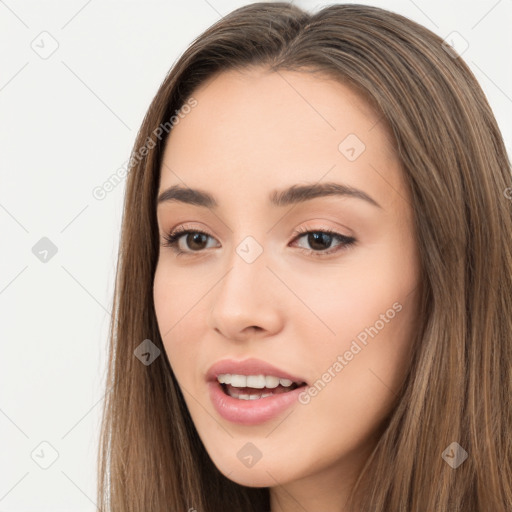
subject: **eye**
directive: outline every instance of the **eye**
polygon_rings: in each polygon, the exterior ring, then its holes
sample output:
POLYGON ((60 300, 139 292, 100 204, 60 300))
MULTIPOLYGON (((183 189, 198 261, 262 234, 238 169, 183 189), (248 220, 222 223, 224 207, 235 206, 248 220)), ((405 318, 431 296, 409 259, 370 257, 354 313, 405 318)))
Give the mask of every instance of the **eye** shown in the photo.
POLYGON ((204 231, 196 229, 188 229, 183 226, 181 226, 170 233, 164 235, 164 240, 163 247, 170 247, 178 256, 192 252, 201 252, 201 250, 205 248, 204 244, 207 239, 212 237, 204 231), (186 245, 190 244, 189 248, 192 249, 191 251, 180 248, 180 238, 184 238, 186 245))
POLYGON ((305 238, 307 243, 313 249, 301 248, 303 252, 319 257, 327 256, 347 249, 355 244, 356 240, 354 237, 347 236, 329 229, 319 229, 313 230, 305 228, 299 228, 294 233, 294 235, 299 235, 294 240, 305 238), (338 244, 334 249, 330 249, 327 247, 332 245, 333 240, 337 240, 338 244))

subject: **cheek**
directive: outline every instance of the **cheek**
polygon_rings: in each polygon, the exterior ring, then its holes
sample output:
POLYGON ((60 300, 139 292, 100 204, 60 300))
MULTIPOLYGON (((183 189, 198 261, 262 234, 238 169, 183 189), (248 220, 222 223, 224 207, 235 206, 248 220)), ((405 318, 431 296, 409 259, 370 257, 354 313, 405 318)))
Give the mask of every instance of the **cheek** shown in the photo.
POLYGON ((304 445, 303 457, 315 464, 323 465, 333 462, 343 454, 355 449, 364 449, 370 439, 377 431, 392 407, 404 378, 410 358, 414 333, 413 322, 416 313, 411 294, 408 298, 398 296, 400 304, 395 303, 395 309, 388 301, 379 302, 375 297, 373 302, 360 304, 362 311, 357 312, 347 301, 345 310, 339 308, 337 317, 332 317, 332 323, 337 318, 336 328, 338 332, 335 342, 319 344, 310 360, 316 369, 315 378, 310 387, 299 412, 303 431, 313 433, 316 440, 329 439, 329 445, 319 449, 318 441, 304 445), (348 312, 354 310, 352 318, 348 312), (384 320, 378 318, 382 312, 384 320))
POLYGON ((170 364, 177 379, 180 383, 186 383, 192 374, 188 369, 194 368, 197 362, 195 358, 200 340, 203 336, 199 333, 200 323, 196 321, 198 315, 204 314, 203 307, 197 287, 187 286, 181 280, 179 272, 170 272, 163 266, 157 266, 155 274, 153 289, 153 297, 156 317, 163 344, 170 364))
POLYGON ((204 281, 202 277, 196 273, 185 272, 178 268, 174 268, 164 262, 157 265, 153 286, 153 295, 156 317, 162 334, 174 332, 180 329, 183 320, 192 317, 197 317, 205 302, 205 296, 212 285, 204 281))
POLYGON ((161 337, 165 346, 169 336, 167 334, 172 328, 176 321, 175 316, 176 294, 172 292, 175 288, 168 278, 167 274, 163 269, 161 265, 158 265, 155 272, 155 276, 153 286, 153 298, 156 317, 161 337))

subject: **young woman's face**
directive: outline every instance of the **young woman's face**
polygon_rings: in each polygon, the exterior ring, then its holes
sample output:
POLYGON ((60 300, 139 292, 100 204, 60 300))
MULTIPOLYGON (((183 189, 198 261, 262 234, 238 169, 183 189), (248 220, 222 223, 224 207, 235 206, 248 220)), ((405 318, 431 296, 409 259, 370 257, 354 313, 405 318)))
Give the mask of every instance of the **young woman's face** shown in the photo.
POLYGON ((270 73, 255 69, 222 73, 192 94, 198 103, 173 128, 163 157, 157 214, 161 243, 154 283, 154 300, 159 328, 169 360, 199 435, 217 468, 230 479, 247 486, 297 485, 296 493, 311 486, 346 483, 370 451, 407 371, 415 330, 419 284, 419 257, 415 242, 409 193, 398 160, 393 151, 386 125, 353 90, 333 80, 299 72, 270 73), (173 247, 165 246, 165 236, 179 228, 193 233, 178 233, 173 247), (283 377, 306 385, 295 389, 283 377))

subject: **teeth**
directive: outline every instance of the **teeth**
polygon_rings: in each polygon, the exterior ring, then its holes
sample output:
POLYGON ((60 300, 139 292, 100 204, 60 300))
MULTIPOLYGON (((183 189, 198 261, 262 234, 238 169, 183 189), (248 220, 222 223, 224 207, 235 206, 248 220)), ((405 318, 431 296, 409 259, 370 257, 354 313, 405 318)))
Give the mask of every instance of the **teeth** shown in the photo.
POLYGON ((247 377, 243 375, 231 375, 231 385, 234 387, 247 387, 247 377))
POLYGON ((240 393, 239 394, 237 390, 231 389, 233 390, 228 390, 228 393, 231 397, 244 400, 255 400, 273 395, 274 393, 270 393, 254 394, 250 394, 240 393))
POLYGON ((266 381, 266 380, 265 376, 261 375, 256 376, 254 375, 249 375, 251 376, 247 376, 246 380, 247 384, 247 387, 257 388, 261 389, 265 387, 266 381))
POLYGON ((275 388, 280 384, 280 380, 278 377, 272 376, 267 376, 265 377, 266 385, 265 387, 272 388, 270 389, 275 388))
POLYGON ((272 389, 277 387, 280 384, 285 387, 290 387, 293 383, 293 381, 288 379, 283 378, 281 379, 275 376, 253 375, 245 376, 247 375, 231 374, 220 374, 217 378, 218 382, 222 384, 231 384, 231 386, 240 388, 249 387, 259 389, 268 388, 272 389))

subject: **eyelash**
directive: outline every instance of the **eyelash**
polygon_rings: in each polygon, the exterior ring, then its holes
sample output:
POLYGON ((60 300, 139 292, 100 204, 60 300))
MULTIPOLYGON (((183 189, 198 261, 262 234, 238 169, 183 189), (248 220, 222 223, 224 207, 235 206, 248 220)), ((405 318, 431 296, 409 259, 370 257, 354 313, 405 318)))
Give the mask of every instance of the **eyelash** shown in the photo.
MULTIPOLYGON (((326 257, 334 253, 346 250, 353 246, 357 242, 355 238, 344 235, 332 230, 326 229, 316 229, 298 228, 293 234, 293 241, 307 234, 316 233, 328 234, 340 242, 337 249, 329 249, 325 251, 316 251, 311 249, 297 248, 302 252, 315 257, 326 257)), ((202 234, 212 238, 210 234, 199 229, 190 229, 182 226, 169 233, 164 235, 164 241, 163 246, 171 248, 175 252, 176 256, 194 256, 205 251, 194 251, 190 252, 179 249, 178 242, 181 237, 187 234, 202 234)))

